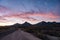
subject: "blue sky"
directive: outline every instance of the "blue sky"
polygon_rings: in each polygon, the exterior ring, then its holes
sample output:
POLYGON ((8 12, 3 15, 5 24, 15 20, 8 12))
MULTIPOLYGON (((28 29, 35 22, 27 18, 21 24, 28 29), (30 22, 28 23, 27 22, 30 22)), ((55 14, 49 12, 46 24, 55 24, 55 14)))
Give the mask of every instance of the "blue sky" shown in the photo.
POLYGON ((57 6, 59 6, 60 2, 59 0, 0 0, 0 5, 2 5, 7 7, 13 10, 18 11, 25 11, 23 12, 29 11, 42 12, 49 12, 50 11, 57 12, 57 6))

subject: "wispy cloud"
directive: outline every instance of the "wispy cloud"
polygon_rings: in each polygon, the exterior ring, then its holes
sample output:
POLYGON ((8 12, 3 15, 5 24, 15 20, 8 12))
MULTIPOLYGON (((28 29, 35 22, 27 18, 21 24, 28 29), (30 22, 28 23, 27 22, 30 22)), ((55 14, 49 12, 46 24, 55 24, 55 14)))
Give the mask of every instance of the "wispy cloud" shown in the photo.
MULTIPOLYGON (((44 14, 40 13, 27 13, 19 14, 18 13, 14 14, 6 15, 0 18, 6 17, 13 18, 21 18, 25 20, 34 21, 41 21, 33 17, 38 17, 36 16, 41 17, 45 19, 55 19, 56 19, 60 17, 60 16, 55 15, 52 13, 45 14, 44 12, 44 14)), ((4 20, 6 20, 5 18, 4 20)), ((43 20, 42 19, 42 21, 43 21, 43 20)), ((47 20, 47 21, 48 21, 49 20, 47 20)))
POLYGON ((24 12, 20 13, 15 13, 7 15, 0 16, 0 25, 1 23, 5 25, 4 23, 6 23, 6 25, 10 25, 16 23, 24 23, 26 21, 33 24, 37 23, 41 21, 58 21, 60 17, 60 16, 55 15, 52 13, 51 12, 47 14, 45 13, 38 13, 40 12, 36 13, 31 12, 25 13, 27 12, 24 12))

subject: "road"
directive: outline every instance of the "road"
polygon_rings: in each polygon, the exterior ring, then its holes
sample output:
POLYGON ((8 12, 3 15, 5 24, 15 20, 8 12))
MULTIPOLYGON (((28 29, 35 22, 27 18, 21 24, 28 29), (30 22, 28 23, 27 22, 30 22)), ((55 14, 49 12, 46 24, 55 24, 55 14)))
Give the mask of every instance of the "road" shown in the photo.
MULTIPOLYGON (((0 40, 43 40, 36 37, 29 33, 23 31, 19 29, 17 30, 12 30, 5 32, 1 34, 0 35, 0 40)), ((60 40, 60 37, 50 36, 51 35, 46 35, 46 37, 50 40, 60 40)), ((47 39, 42 39, 45 40, 47 39)))
POLYGON ((1 40, 42 40, 34 36, 29 33, 23 31, 19 29, 19 30, 14 31, 14 32, 4 36, 4 37, 0 39, 1 40))

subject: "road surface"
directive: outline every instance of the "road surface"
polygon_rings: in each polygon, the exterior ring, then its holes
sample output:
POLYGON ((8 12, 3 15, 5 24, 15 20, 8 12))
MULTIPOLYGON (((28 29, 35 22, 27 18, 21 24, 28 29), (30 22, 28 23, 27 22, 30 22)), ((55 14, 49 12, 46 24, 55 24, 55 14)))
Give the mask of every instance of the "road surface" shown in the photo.
MULTIPOLYGON (((36 37, 29 33, 23 31, 19 29, 20 30, 11 30, 3 33, 1 34, 0 32, 0 40, 47 40, 45 39, 40 39, 36 37)), ((60 37, 56 37, 48 35, 45 36, 50 40, 60 40, 60 37)))
POLYGON ((4 37, 0 39, 1 40, 42 40, 28 33, 21 30, 17 30, 15 31, 14 32, 4 36, 4 37))

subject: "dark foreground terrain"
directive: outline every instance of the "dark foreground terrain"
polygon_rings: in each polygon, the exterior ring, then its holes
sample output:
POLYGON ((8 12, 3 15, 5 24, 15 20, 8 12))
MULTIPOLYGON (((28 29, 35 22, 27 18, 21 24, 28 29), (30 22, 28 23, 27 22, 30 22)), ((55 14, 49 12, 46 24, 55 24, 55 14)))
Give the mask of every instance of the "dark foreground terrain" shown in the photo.
POLYGON ((52 22, 43 22, 45 21, 38 23, 34 25, 30 25, 32 24, 26 22, 23 24, 19 24, 17 23, 13 25, 9 26, 0 26, 0 40, 60 40, 60 23, 52 22))

